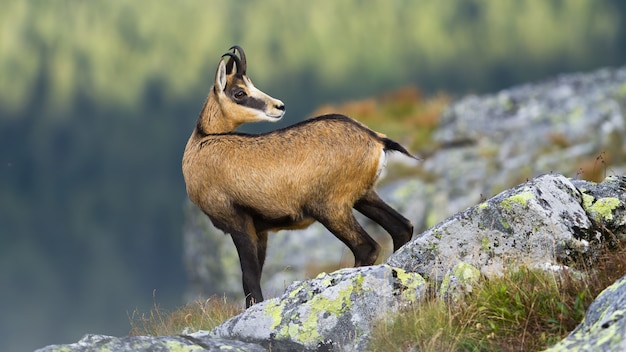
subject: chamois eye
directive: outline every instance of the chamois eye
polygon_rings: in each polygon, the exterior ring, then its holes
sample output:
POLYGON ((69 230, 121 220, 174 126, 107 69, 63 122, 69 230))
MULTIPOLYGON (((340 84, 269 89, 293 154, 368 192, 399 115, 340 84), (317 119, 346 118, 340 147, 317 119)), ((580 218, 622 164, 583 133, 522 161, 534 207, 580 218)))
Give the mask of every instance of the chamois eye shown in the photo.
POLYGON ((239 90, 235 92, 234 97, 237 99, 241 99, 245 97, 246 96, 246 92, 242 90, 239 90))

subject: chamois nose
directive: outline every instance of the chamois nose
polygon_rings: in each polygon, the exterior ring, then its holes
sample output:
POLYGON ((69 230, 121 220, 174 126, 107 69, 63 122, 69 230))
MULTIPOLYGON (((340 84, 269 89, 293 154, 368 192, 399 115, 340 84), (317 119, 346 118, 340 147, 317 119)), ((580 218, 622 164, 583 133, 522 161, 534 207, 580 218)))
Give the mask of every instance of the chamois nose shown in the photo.
POLYGON ((275 108, 282 111, 285 111, 285 106, 282 102, 281 104, 277 104, 276 103, 275 108))

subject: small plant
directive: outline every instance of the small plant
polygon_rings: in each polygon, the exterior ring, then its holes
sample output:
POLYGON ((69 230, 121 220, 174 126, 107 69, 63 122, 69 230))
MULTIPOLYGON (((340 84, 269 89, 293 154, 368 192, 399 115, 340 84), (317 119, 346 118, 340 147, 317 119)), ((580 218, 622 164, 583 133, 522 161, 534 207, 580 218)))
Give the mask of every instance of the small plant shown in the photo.
POLYGON ((131 329, 130 336, 141 336, 148 335, 152 336, 173 335, 180 334, 184 331, 188 331, 209 330, 220 324, 229 318, 243 311, 242 306, 229 301, 224 297, 222 298, 215 296, 205 300, 197 300, 171 312, 166 311, 155 303, 149 313, 145 313, 135 310, 130 317, 131 329))

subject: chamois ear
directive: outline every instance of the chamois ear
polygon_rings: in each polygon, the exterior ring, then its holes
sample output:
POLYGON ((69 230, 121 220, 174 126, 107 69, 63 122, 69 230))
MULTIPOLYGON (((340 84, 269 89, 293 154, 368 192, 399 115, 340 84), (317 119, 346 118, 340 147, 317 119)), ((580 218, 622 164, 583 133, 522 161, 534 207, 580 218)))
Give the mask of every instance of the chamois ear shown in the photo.
MULTIPOLYGON (((239 68, 238 62, 235 61, 231 55, 229 59, 226 63, 226 71, 227 75, 230 75, 236 73, 239 68)), ((227 54, 230 55, 230 53, 227 54)))
POLYGON ((224 91, 226 86, 227 81, 226 76, 227 76, 226 69, 226 64, 225 64, 223 59, 219 61, 218 67, 216 72, 215 83, 215 88, 219 91, 224 91))

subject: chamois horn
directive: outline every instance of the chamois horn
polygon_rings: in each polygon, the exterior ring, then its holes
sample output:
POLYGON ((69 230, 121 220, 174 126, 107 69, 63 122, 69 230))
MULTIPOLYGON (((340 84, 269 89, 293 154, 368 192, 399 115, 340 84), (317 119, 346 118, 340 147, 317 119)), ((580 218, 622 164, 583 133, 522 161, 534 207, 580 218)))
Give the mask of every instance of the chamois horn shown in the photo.
POLYGON ((222 57, 226 57, 226 56, 230 57, 230 58, 226 65, 226 72, 230 72, 234 63, 237 67, 236 75, 242 76, 246 74, 246 62, 245 55, 239 46, 235 46, 231 48, 234 52, 228 52, 222 55, 222 57), (241 59, 237 56, 235 50, 239 51, 241 59))
POLYGON ((235 45, 228 49, 233 51, 233 53, 239 53, 240 60, 241 62, 242 74, 246 74, 247 67, 247 63, 245 53, 243 49, 239 46, 237 45, 235 45))

